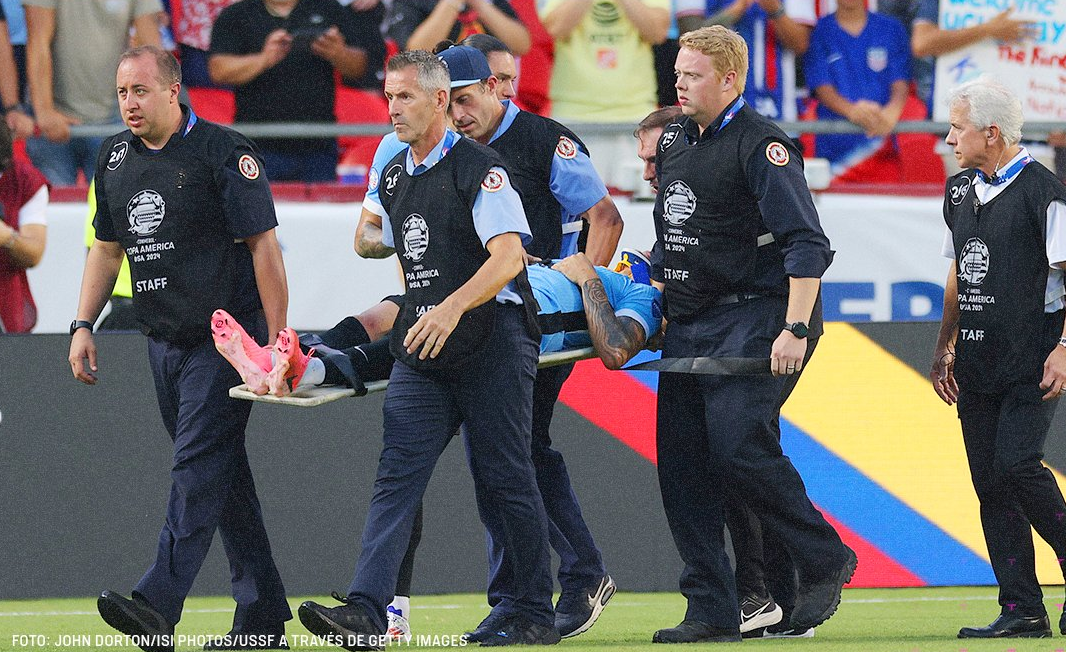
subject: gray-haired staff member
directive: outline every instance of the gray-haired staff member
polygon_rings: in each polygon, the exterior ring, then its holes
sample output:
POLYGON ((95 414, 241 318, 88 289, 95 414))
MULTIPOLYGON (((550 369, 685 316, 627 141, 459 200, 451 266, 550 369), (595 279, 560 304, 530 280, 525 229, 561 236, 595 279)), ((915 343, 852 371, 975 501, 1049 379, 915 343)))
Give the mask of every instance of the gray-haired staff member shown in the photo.
MULTIPOLYGON (((1061 563, 1066 557, 1066 504, 1051 472, 1041 463, 1043 447, 1058 399, 1066 390, 1066 333, 1064 329, 1064 269, 1066 258, 1066 186, 1018 144, 1023 120, 1021 104, 1007 88, 987 77, 955 88, 949 98, 951 128, 946 139, 964 171, 948 180, 943 213, 948 228, 942 253, 953 260, 946 281, 943 316, 931 372, 934 389, 948 405, 956 402, 972 479, 980 504, 980 516, 990 560, 999 585, 1000 614, 989 626, 961 628, 959 638, 1051 637, 1051 631, 1035 569, 1032 527, 1052 547, 1061 563)), ((1059 620, 1060 630, 1066 634, 1066 612, 1059 620)))
POLYGON ((402 559, 410 541, 414 519, 436 461, 461 423, 481 519, 493 538, 513 552, 514 592, 501 604, 507 616, 483 645, 554 644, 561 638, 555 628, 546 516, 536 482, 530 451, 533 384, 538 360, 534 302, 525 274, 523 244, 532 236, 520 201, 496 152, 446 128, 450 81, 447 67, 431 53, 416 50, 395 55, 387 65, 385 92, 394 129, 400 140, 410 144, 387 163, 381 182, 382 244, 396 249, 405 277, 405 302, 392 331, 390 348, 396 359, 384 403, 384 442, 357 567, 343 606, 329 608, 307 601, 299 609, 300 619, 309 630, 350 650, 373 648, 383 642, 387 606, 392 599, 402 559))
POLYGON ((69 361, 75 378, 90 385, 96 383, 97 353, 90 330, 110 296, 125 252, 129 257, 137 319, 148 340, 148 350, 161 416, 174 445, 171 491, 166 520, 159 537, 156 560, 133 590, 132 600, 107 590, 97 602, 103 620, 125 634, 136 636, 145 650, 170 650, 185 599, 206 556, 216 530, 221 534, 232 573, 232 588, 237 607, 230 635, 208 649, 273 648, 284 646, 284 623, 291 618, 280 576, 274 564, 245 448, 245 429, 249 415, 248 402, 229 399, 228 389, 241 381, 234 369, 215 351, 208 323, 214 310, 221 307, 243 319, 264 343, 268 326, 272 333, 286 326, 287 290, 283 261, 274 230, 277 224, 270 190, 253 146, 242 135, 199 119, 188 107, 179 104, 180 68, 172 55, 154 46, 124 52, 117 71, 118 101, 127 130, 104 141, 96 168, 96 237, 87 257, 76 321, 72 323, 69 361))
POLYGON ((679 585, 689 604, 681 624, 655 632, 653 642, 740 641, 736 586, 723 541, 724 490, 733 486, 743 493, 764 528, 776 534, 797 568, 798 588, 790 625, 800 631, 820 624, 838 608, 842 588, 856 568, 856 557, 811 503, 796 470, 782 452, 773 423, 778 418, 783 387, 801 368, 809 350, 808 336, 820 335, 819 283, 833 256, 803 176, 801 156, 783 132, 744 103, 742 95, 747 68, 747 47, 740 35, 718 25, 684 34, 676 63, 678 96, 685 118, 665 129, 658 143, 659 190, 654 211, 657 240, 653 253, 654 277, 665 283, 665 312, 668 323, 663 344, 663 358, 739 357, 768 359, 773 376, 724 376, 661 373, 658 391, 657 445, 659 478, 668 523, 685 566, 679 585), (768 233, 774 241, 762 247, 768 233))

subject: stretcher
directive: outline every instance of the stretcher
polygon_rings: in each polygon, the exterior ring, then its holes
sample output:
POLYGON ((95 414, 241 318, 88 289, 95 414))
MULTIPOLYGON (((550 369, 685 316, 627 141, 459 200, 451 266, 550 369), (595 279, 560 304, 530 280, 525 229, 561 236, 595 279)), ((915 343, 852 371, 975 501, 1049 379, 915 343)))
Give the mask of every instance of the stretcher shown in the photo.
MULTIPOLYGON (((229 389, 230 398, 267 403, 306 407, 314 407, 356 395, 355 390, 344 386, 314 386, 306 388, 299 388, 289 396, 279 397, 271 395, 258 395, 250 391, 244 384, 229 389)), ((537 368, 552 367, 596 356, 592 347, 541 354, 537 368)), ((387 380, 371 381, 365 385, 368 394, 384 391, 388 384, 387 380)))

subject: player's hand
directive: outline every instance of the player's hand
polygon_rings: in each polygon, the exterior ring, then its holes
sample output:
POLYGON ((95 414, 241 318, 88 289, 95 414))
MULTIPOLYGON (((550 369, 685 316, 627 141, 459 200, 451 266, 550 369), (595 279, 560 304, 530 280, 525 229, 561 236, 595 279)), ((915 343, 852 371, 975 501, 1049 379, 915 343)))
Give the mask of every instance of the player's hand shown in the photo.
POLYGON ((283 29, 277 29, 270 33, 265 40, 261 54, 263 58, 264 69, 268 69, 274 67, 288 55, 292 48, 293 38, 289 32, 283 29))
POLYGON ((532 255, 527 252, 524 252, 525 265, 528 266, 536 264, 542 262, 542 259, 538 257, 532 255))
POLYGON ((772 346, 770 360, 771 371, 774 376, 797 374, 801 371, 806 353, 807 343, 806 338, 802 339, 795 337, 791 332, 782 331, 772 346))
POLYGON ((50 141, 58 143, 65 143, 69 141, 70 137, 70 126, 80 124, 80 120, 74 117, 65 114, 54 109, 38 112, 37 117, 37 123, 41 131, 42 135, 50 141))
POLYGON ((74 378, 90 386, 96 384, 97 378, 95 374, 98 370, 97 363, 97 352, 92 334, 87 329, 81 328, 76 331, 72 338, 68 358, 74 378), (84 366, 87 360, 88 369, 84 366))
POLYGON ((1060 396, 1066 393, 1066 348, 1056 345, 1047 358, 1044 364, 1044 371, 1040 387, 1049 391, 1041 398, 1046 401, 1060 396))
POLYGON ((552 268, 561 272, 572 282, 580 287, 585 282, 598 277, 594 267, 583 251, 560 260, 552 268))
POLYGON ((938 346, 934 353, 930 376, 934 389, 939 397, 948 405, 954 404, 958 400, 959 389, 954 376, 953 371, 955 360, 955 352, 946 346, 938 346))
POLYGON ((346 46, 345 40, 336 26, 332 26, 310 44, 312 53, 319 57, 328 61, 333 62, 344 53, 346 46))
POLYGON ((1005 42, 1015 42, 1035 38, 1035 26, 1030 22, 1011 18, 1014 9, 1006 9, 985 23, 988 37, 994 39, 1005 42))
POLYGON ((8 113, 5 120, 15 139, 24 139, 33 136, 36 126, 34 119, 26 113, 19 109, 16 109, 8 113))
POLYGON ((430 358, 436 358, 439 354, 449 336, 453 332, 464 313, 446 300, 422 315, 408 331, 404 339, 403 344, 409 354, 413 354, 421 347, 418 357, 421 361, 430 358))

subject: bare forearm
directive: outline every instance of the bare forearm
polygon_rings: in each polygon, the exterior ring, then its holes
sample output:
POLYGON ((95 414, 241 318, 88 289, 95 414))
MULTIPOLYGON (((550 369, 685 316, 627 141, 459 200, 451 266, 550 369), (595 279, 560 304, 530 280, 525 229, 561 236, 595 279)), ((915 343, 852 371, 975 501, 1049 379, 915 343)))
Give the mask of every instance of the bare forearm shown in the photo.
POLYGON ((5 25, 0 31, 0 98, 5 108, 17 104, 21 101, 18 90, 18 75, 7 30, 5 25))
POLYGON ((147 46, 162 47, 161 36, 159 30, 159 14, 146 14, 135 19, 133 23, 134 35, 134 39, 137 46, 147 46))
POLYGON ((960 29, 944 30, 930 23, 921 22, 915 25, 912 34, 912 52, 916 57, 939 56, 950 53, 985 39, 987 35, 984 24, 980 24, 960 29))
POLYGON ((490 257, 470 279, 449 296, 446 300, 463 313, 492 300, 501 290, 524 269, 524 251, 519 237, 515 234, 501 234, 489 241, 490 257), (493 246, 499 238, 508 239, 493 246))
POLYGON ((245 84, 255 79, 267 69, 266 60, 262 52, 245 55, 239 55, 219 54, 210 56, 208 66, 210 76, 215 83, 237 86, 245 84))
POLYGON ((440 0, 429 15, 414 31, 408 39, 406 47, 407 50, 425 50, 430 51, 442 40, 447 38, 458 17, 461 8, 463 4, 462 0, 440 0))
POLYGON ((341 55, 337 57, 335 61, 331 62, 335 69, 339 72, 343 79, 350 81, 355 81, 361 78, 366 74, 367 66, 367 56, 365 50, 356 47, 346 46, 341 55))
POLYGON ((46 226, 34 224, 23 226, 19 231, 12 230, 6 240, 2 244, 3 250, 7 252, 9 258, 15 265, 24 269, 36 266, 43 256, 46 244, 46 226))
POLYGON ((956 271, 956 262, 952 261, 945 284, 942 315, 937 344, 938 350, 945 350, 953 347, 957 332, 960 312, 958 298, 956 271))
POLYGON ((665 9, 649 7, 639 0, 620 0, 623 11, 637 30, 644 42, 654 45, 662 43, 667 37, 670 21, 669 11, 665 9))
POLYGON ((818 102, 830 110, 850 120, 853 103, 841 96, 837 90, 830 84, 823 84, 814 89, 815 96, 818 102))
POLYGON ((364 209, 356 232, 354 245, 357 255, 364 258, 380 259, 389 257, 395 252, 394 248, 384 245, 382 241, 383 234, 382 225, 379 217, 364 209))
POLYGON ((810 44, 811 27, 797 22, 786 14, 782 15, 771 20, 777 37, 784 46, 798 55, 806 54, 810 44))
POLYGON ((251 252, 256 281, 267 324, 270 342, 274 341, 276 334, 287 325, 287 312, 288 300, 287 281, 282 253, 273 229, 246 240, 251 252))
POLYGON ((786 313, 786 322, 791 323, 801 321, 808 324, 819 293, 820 278, 809 278, 789 277, 789 288, 788 305, 786 313))
POLYGON ((112 293, 121 266, 124 253, 120 245, 115 242, 105 242, 97 240, 89 250, 84 269, 76 318, 93 323, 96 321, 112 293))
POLYGON ((645 342, 645 334, 642 327, 633 319, 618 317, 610 303, 602 281, 598 276, 582 283, 581 289, 585 315, 594 349, 607 369, 618 369, 640 351, 645 342))
POLYGON ((589 234, 586 249, 586 254, 593 265, 606 266, 611 262, 615 252, 624 227, 623 221, 617 208, 609 196, 602 199, 585 214, 589 222, 589 234))
POLYGON ((568 0, 541 19, 546 30, 554 40, 568 40, 573 31, 581 21, 592 6, 592 0, 568 0))
POLYGON ((27 46, 27 76, 32 106, 37 113, 54 110, 53 81, 53 71, 50 44, 44 43, 31 47, 29 43, 35 40, 30 36, 27 46))
POLYGON ((486 0, 477 6, 479 16, 487 30, 490 33, 505 43, 515 56, 525 55, 531 47, 531 37, 529 31, 522 22, 510 17, 495 6, 490 0, 486 0))

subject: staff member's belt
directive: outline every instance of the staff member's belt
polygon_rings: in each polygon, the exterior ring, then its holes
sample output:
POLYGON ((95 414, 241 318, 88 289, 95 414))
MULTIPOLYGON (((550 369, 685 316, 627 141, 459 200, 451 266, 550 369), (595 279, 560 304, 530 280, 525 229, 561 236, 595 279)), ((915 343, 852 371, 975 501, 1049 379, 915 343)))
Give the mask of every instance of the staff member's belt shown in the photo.
POLYGON ((733 293, 719 298, 710 305, 715 306, 720 306, 738 303, 745 301, 764 297, 766 295, 758 293, 733 293))

